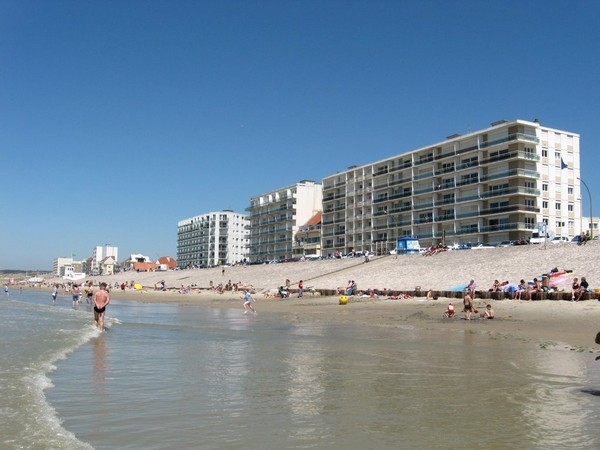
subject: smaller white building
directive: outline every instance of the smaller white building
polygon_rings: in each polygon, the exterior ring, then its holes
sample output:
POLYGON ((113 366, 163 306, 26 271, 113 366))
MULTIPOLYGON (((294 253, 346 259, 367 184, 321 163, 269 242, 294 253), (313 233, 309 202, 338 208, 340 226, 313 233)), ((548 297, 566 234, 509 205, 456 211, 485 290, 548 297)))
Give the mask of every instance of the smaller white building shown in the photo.
POLYGON ((177 241, 177 260, 179 268, 204 267, 211 267, 223 264, 233 264, 245 261, 248 254, 248 229, 249 223, 245 214, 236 213, 230 210, 218 211, 200 215, 178 222, 177 241))

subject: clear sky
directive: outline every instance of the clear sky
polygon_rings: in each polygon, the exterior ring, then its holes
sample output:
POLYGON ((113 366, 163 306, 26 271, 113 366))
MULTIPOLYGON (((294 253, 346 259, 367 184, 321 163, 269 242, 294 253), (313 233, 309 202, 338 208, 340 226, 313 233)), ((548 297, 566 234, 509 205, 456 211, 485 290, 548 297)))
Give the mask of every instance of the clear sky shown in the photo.
MULTIPOLYGON (((580 133, 582 176, 592 191, 594 214, 600 216, 600 113, 600 3, 596 1, 379 1, 375 0, 171 1, 0 0, 0 153, 2 160, 0 231, 0 269, 50 269, 54 258, 64 256, 85 259, 96 245, 118 245, 120 261, 132 253, 176 256, 177 221, 204 213, 228 209, 244 213, 251 197, 309 178, 318 181, 353 164, 365 164, 444 140, 447 135, 479 130, 500 119, 539 119, 542 125, 580 133)), ((584 213, 589 214, 589 203, 584 189, 584 213)))

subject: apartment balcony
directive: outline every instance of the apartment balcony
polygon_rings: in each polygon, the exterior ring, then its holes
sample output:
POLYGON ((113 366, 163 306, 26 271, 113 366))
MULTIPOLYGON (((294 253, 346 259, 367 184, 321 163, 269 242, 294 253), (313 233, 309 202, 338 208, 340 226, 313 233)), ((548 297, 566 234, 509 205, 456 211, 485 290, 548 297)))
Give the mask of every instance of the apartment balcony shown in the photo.
POLYGON ((412 209, 415 210, 426 209, 433 208, 434 204, 433 202, 422 202, 420 203, 415 203, 412 205, 412 209))
POLYGON ((453 166, 449 167, 447 167, 440 169, 438 169, 434 171, 434 175, 440 175, 453 172, 455 171, 455 167, 453 166))
POLYGON ((476 184, 480 182, 478 177, 469 177, 471 178, 462 179, 456 182, 456 187, 458 187, 467 185, 476 184))
POLYGON ((538 179, 540 178, 540 173, 536 171, 529 170, 523 169, 513 169, 508 171, 496 174, 490 175, 481 176, 480 179, 481 182, 494 180, 517 176, 520 177, 524 177, 538 179))
POLYGON ((436 185, 434 188, 435 191, 445 190, 447 189, 451 189, 455 188, 455 182, 453 181, 449 182, 448 182, 436 185))
POLYGON ((413 176, 413 180, 419 180, 432 177, 434 172, 432 171, 429 172, 413 176))
POLYGON ((413 165, 416 166, 428 163, 433 161, 434 160, 433 155, 432 155, 422 158, 421 158, 413 162, 413 165))
POLYGON ((453 148, 452 150, 436 155, 434 155, 434 159, 437 161, 443 159, 455 156, 456 153, 455 152, 453 148))
POLYGON ((537 189, 521 187, 514 187, 506 189, 498 190, 494 190, 485 192, 481 194, 481 198, 487 198, 500 196, 514 194, 521 194, 535 196, 539 196, 541 192, 537 189))
POLYGON ((403 161, 403 162, 395 166, 393 166, 388 169, 390 173, 391 172, 394 172, 412 167, 412 161, 408 160, 407 161, 403 161))
POLYGON ((502 207, 484 209, 480 210, 479 215, 485 216, 510 212, 520 211, 534 213, 539 213, 541 209, 536 207, 525 205, 520 204, 511 205, 502 207))
POLYGON ((425 188, 417 189, 413 191, 413 195, 419 195, 429 193, 434 191, 434 188, 432 187, 427 187, 425 188))
POLYGON ((446 214, 444 215, 440 215, 435 218, 435 221, 438 222, 446 221, 451 220, 455 220, 455 214, 446 214))
POLYGON ((415 225, 422 224, 430 223, 434 221, 434 220, 433 216, 429 216, 423 218, 415 219, 414 222, 415 225))
POLYGON ((460 154, 468 152, 475 150, 483 149, 510 142, 516 141, 520 141, 537 144, 539 143, 539 139, 535 136, 531 135, 527 135, 522 133, 515 133, 503 138, 497 139, 492 141, 484 142, 471 146, 459 150, 455 153, 460 154))

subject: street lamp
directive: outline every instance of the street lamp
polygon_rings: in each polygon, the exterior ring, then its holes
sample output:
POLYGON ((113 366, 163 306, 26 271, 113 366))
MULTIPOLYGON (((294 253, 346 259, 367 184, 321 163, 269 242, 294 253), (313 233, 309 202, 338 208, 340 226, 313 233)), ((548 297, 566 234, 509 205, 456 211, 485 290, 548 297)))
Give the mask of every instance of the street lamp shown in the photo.
POLYGON ((585 186, 585 187, 588 193, 589 198, 590 218, 589 226, 590 230, 590 238, 593 239, 594 228, 593 227, 593 215, 592 202, 592 198, 590 190, 585 181, 580 178, 577 179, 585 186))

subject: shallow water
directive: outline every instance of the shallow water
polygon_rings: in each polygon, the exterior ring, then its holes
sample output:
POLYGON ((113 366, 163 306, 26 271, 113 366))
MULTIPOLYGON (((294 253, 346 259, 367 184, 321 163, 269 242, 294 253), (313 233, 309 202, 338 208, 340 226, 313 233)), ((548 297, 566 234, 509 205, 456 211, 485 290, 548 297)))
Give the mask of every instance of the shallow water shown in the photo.
POLYGON ((600 407, 600 363, 594 363, 592 355, 556 348, 544 349, 532 342, 465 331, 445 333, 415 328, 378 328, 330 323, 291 323, 276 315, 243 316, 240 310, 113 301, 108 309, 109 330, 101 335, 91 326, 91 314, 85 307, 74 310, 66 297, 50 306, 49 294, 25 293, 0 305, 2 357, 0 394, 3 402, 0 430, 5 448, 130 448, 134 449, 197 448, 210 449, 279 448, 600 448, 600 437, 596 431, 600 407))

